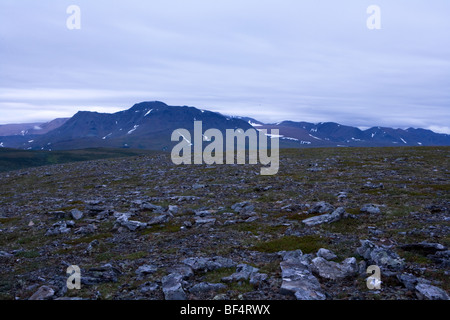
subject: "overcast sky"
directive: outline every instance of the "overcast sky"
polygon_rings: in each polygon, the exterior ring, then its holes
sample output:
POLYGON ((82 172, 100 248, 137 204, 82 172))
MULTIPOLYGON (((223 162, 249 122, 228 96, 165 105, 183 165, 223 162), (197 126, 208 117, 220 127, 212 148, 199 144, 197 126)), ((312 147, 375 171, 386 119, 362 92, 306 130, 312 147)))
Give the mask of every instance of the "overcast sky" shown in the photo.
POLYGON ((58 117, 70 117, 79 110, 114 112, 129 108, 136 102, 158 100, 171 105, 188 105, 232 115, 250 116, 266 122, 286 120, 318 122, 329 121, 362 127, 379 126, 428 128, 438 132, 450 133, 450 0, 415 1, 411 0, 166 0, 94 0, 87 1, 73 0, 0 0, 0 124, 45 121, 58 117), (70 5, 78 5, 81 11, 81 29, 68 30, 66 22, 70 15, 66 11, 70 5), (377 5, 381 10, 381 29, 370 30, 367 25, 369 5, 377 5))

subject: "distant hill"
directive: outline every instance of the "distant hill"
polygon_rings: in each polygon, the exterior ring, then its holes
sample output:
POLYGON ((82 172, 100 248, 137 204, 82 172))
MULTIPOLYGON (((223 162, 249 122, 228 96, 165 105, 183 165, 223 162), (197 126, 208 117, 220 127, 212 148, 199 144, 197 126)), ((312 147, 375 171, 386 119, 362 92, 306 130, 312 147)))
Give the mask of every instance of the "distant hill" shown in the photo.
POLYGON ((441 146, 450 145, 450 135, 436 133, 429 130, 410 128, 406 130, 381 127, 375 127, 365 130, 332 122, 313 123, 305 122, 285 121, 274 124, 266 124, 252 118, 236 116, 228 116, 218 113, 186 106, 171 106, 159 101, 137 103, 130 109, 110 114, 94 112, 81 111, 77 113, 70 119, 57 119, 46 124, 35 126, 28 128, 10 125, 2 128, 10 133, 21 129, 20 134, 0 136, 0 147, 36 150, 62 150, 92 148, 125 148, 159 150, 170 150, 177 142, 171 142, 171 135, 174 130, 181 128, 186 129, 193 133, 194 121, 199 120, 203 121, 203 131, 213 127, 225 133, 225 129, 267 129, 269 134, 271 129, 279 130, 281 148, 330 147, 365 147, 388 146, 441 146))
POLYGON ((21 150, 5 148, 0 148, 0 172, 2 172, 40 166, 66 163, 73 162, 123 157, 135 156, 153 153, 154 151, 143 150, 121 149, 99 148, 59 151, 43 151, 21 150))
POLYGON ((254 126, 258 129, 278 129, 281 136, 281 140, 287 140, 295 143, 299 146, 310 147, 343 147, 347 146, 352 147, 411 146, 446 146, 450 145, 450 135, 446 134, 439 134, 429 130, 409 128, 410 129, 396 129, 385 127, 373 127, 366 130, 362 130, 356 127, 348 126, 332 122, 312 123, 304 122, 284 121, 276 124, 267 124, 254 126))
POLYGON ((58 118, 51 121, 43 123, 32 123, 16 124, 12 124, 0 125, 0 136, 10 136, 19 135, 23 136, 28 135, 41 135, 46 133, 59 127, 66 122, 70 118, 58 118))

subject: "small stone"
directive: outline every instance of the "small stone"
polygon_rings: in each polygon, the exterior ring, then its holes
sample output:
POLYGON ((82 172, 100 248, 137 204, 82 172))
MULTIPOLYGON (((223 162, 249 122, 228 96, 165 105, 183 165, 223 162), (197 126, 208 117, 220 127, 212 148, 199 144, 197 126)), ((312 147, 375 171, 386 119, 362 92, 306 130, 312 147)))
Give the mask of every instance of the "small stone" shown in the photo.
POLYGON ((148 203, 142 203, 140 207, 141 210, 151 211, 157 213, 163 213, 164 211, 163 207, 155 205, 148 203))
POLYGON ((317 253, 317 256, 320 257, 321 257, 327 260, 332 260, 337 258, 337 257, 333 252, 329 250, 324 248, 320 248, 317 253))
POLYGON ((420 283, 415 287, 418 298, 422 300, 450 300, 449 295, 443 290, 442 289, 435 286, 422 283, 420 283))
POLYGON ((268 279, 268 275, 264 273, 260 273, 256 272, 258 273, 253 273, 250 277, 249 283, 256 286, 265 281, 268 279))
POLYGON ((157 283, 151 282, 146 282, 141 286, 139 290, 141 294, 147 295, 152 293, 158 290, 159 289, 159 285, 157 283))
POLYGON ((365 189, 384 189, 384 187, 383 183, 375 184, 369 181, 365 183, 362 188, 365 189))
POLYGON ((333 280, 338 280, 355 275, 358 269, 356 263, 356 258, 351 258, 347 259, 341 264, 331 261, 326 260, 321 257, 317 257, 312 260, 311 268, 313 272, 322 278, 333 280))
POLYGON ((378 266, 383 270, 394 271, 402 271, 405 265, 404 260, 399 257, 396 253, 388 249, 380 247, 368 240, 360 240, 362 246, 356 249, 357 253, 361 255, 365 259, 370 262, 378 266))
POLYGON ((156 266, 152 265, 147 265, 147 264, 139 267, 135 272, 137 275, 141 277, 147 275, 151 274, 157 271, 158 268, 156 266))
POLYGON ((214 225, 216 221, 216 219, 215 218, 195 218, 195 221, 196 225, 209 225, 207 226, 214 225))
POLYGON ((124 214, 117 218, 116 223, 126 228, 131 231, 134 231, 141 228, 145 228, 147 227, 147 223, 144 223, 137 221, 128 220, 128 216, 125 214, 124 214))
POLYGON ((45 286, 41 286, 29 299, 30 300, 47 300, 53 297, 55 293, 55 292, 51 287, 44 285, 45 286))
POLYGON ((244 280, 248 280, 253 274, 257 273, 258 269, 248 265, 244 264, 239 264, 236 269, 236 272, 229 276, 221 279, 224 282, 231 282, 244 280))
POLYGON ((316 203, 308 210, 309 215, 310 214, 324 214, 331 213, 336 209, 332 205, 324 201, 321 201, 316 203))
POLYGON ((198 294, 199 293, 204 293, 212 291, 217 291, 222 290, 227 288, 227 286, 225 284, 221 283, 211 283, 203 282, 193 286, 189 291, 192 293, 198 294))
POLYGON ((199 217, 204 217, 209 216, 216 212, 216 210, 199 210, 201 211, 197 211, 196 210, 195 215, 199 217))
POLYGON ((302 224, 303 223, 308 226, 313 226, 325 223, 330 223, 338 221, 342 219, 346 213, 344 208, 343 207, 339 207, 331 213, 329 214, 325 214, 317 216, 316 216, 302 220, 302 224))
POLYGON ((96 239, 92 241, 91 241, 88 246, 86 250, 87 253, 91 253, 93 251, 95 247, 96 247, 101 243, 96 239))
POLYGON ((153 217, 148 223, 148 225, 154 225, 167 223, 170 219, 170 216, 166 214, 161 215, 156 217, 153 217))
POLYGON ((362 213, 375 214, 380 214, 381 212, 380 207, 374 204, 365 204, 360 208, 360 212, 362 213))
POLYGON ((10 258, 14 257, 14 255, 4 251, 0 251, 0 258, 10 258))
POLYGON ((231 209, 235 211, 236 213, 243 214, 251 212, 253 212, 255 208, 250 202, 246 201, 244 202, 237 203, 231 206, 231 209))
POLYGON ((195 183, 192 187, 193 191, 194 190, 205 188, 205 186, 206 185, 202 184, 195 183))
POLYGON ((84 214, 83 213, 83 212, 77 209, 72 209, 74 210, 70 210, 72 211, 70 212, 73 219, 78 220, 82 219, 84 214))
POLYGON ((287 294, 295 296, 297 300, 325 300, 326 296, 322 291, 319 281, 311 272, 308 266, 305 265, 294 260, 290 260, 286 261, 282 261, 280 265, 282 272, 282 279, 283 281, 279 293, 287 295, 287 294))
POLYGON ((171 267, 170 267, 166 270, 170 273, 176 273, 181 275, 183 280, 186 280, 194 276, 194 273, 191 267, 187 265, 183 264, 182 264, 171 267))
POLYGON ((211 271, 223 268, 228 268, 237 266, 233 260, 219 256, 217 256, 212 258, 195 257, 184 259, 183 263, 191 267, 194 272, 204 272, 211 271))
POLYGON ((175 273, 172 273, 162 278, 162 288, 165 298, 165 300, 186 300, 186 294, 183 289, 182 284, 181 282, 183 277, 179 274, 175 273))
POLYGON ((189 221, 184 221, 183 224, 183 226, 187 228, 191 228, 192 227, 192 223, 189 221))
POLYGON ((168 208, 168 212, 173 215, 176 215, 179 211, 179 207, 175 205, 169 205, 168 208))

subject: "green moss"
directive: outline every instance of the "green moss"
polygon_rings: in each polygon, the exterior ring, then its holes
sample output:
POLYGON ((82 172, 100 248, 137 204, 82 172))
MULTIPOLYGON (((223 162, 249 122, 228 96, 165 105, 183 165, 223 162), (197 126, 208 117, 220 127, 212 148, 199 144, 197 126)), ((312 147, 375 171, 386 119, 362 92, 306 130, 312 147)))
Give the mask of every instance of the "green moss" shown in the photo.
POLYGON ((310 253, 315 252, 322 247, 324 247, 324 243, 323 239, 316 235, 310 235, 301 237, 291 236, 287 236, 277 239, 257 244, 253 248, 253 250, 263 252, 271 253, 275 253, 281 251, 289 251, 301 249, 303 253, 310 253))
POLYGON ((400 257, 405 259, 405 261, 414 263, 423 264, 428 264, 432 263, 432 261, 424 256, 417 253, 412 252, 408 251, 399 250, 398 254, 399 254, 400 257))
POLYGON ((102 252, 104 253, 99 253, 95 256, 94 260, 97 262, 107 262, 116 258, 117 254, 110 252, 102 252))
POLYGON ((84 243, 89 243, 95 240, 100 240, 112 237, 113 235, 110 233, 100 233, 102 234, 98 234, 70 240, 65 243, 75 245, 77 244, 84 243))
POLYGON ((0 218, 0 223, 4 224, 8 224, 18 221, 22 219, 21 217, 10 217, 6 218, 0 218))
POLYGON ((357 234, 361 235, 363 233, 367 232, 367 226, 363 224, 370 222, 369 218, 367 221, 360 219, 355 219, 349 218, 347 219, 342 219, 336 222, 331 223, 327 223, 320 225, 320 229, 334 233, 349 234, 357 234))
POLYGON ((164 232, 170 233, 174 233, 180 231, 181 225, 182 224, 166 223, 168 224, 155 225, 141 231, 140 230, 140 235, 147 235, 153 233, 166 233, 164 232))
POLYGON ((22 251, 18 253, 17 254, 18 257, 28 258, 32 259, 40 256, 40 253, 38 251, 32 250, 30 251, 22 251))
POLYGON ((243 280, 245 281, 232 282, 228 284, 229 291, 230 290, 234 291, 238 294, 254 291, 255 287, 251 284, 250 285, 249 280, 243 280))
POLYGON ((121 258, 121 259, 126 260, 135 260, 139 259, 144 258, 148 255, 148 253, 144 251, 139 251, 137 252, 131 253, 121 258))
POLYGON ((235 268, 221 268, 216 270, 215 270, 205 273, 204 278, 203 276, 205 282, 216 283, 220 283, 222 278, 227 277, 233 274, 236 270, 235 268))

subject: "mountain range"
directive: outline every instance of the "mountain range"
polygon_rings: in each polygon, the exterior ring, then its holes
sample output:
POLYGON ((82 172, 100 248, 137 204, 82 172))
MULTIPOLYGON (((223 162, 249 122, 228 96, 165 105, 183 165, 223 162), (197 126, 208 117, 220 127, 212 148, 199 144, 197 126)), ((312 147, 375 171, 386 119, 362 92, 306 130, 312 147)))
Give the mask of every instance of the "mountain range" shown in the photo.
POLYGON ((171 106, 159 101, 137 103, 130 109, 111 114, 104 113, 81 111, 70 118, 58 119, 45 123, 0 125, 0 147, 35 150, 63 150, 99 147, 128 148, 159 150, 170 150, 177 142, 171 142, 171 135, 174 130, 183 128, 193 132, 194 121, 199 120, 203 121, 203 131, 213 127, 225 133, 225 129, 267 129, 269 134, 274 129, 279 129, 280 147, 302 148, 307 147, 364 147, 387 146, 435 146, 450 145, 450 135, 436 133, 432 131, 418 128, 398 129, 383 127, 374 127, 364 130, 354 127, 331 122, 312 123, 306 122, 284 121, 277 123, 268 124, 249 117, 229 116, 214 112, 186 106, 171 106))

